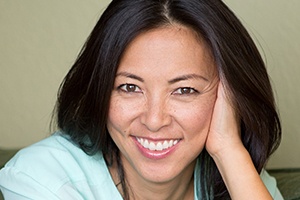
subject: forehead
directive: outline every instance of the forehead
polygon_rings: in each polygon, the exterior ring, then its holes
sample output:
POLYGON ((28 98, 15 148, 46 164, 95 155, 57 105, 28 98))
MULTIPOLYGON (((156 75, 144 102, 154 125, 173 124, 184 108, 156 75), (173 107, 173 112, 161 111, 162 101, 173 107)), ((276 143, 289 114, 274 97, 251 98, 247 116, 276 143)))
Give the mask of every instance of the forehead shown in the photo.
POLYGON ((213 60, 210 53, 210 50, 201 37, 193 30, 184 26, 174 25, 169 25, 171 26, 162 27, 150 30, 139 35, 128 45, 123 54, 118 71, 127 68, 138 66, 142 67, 146 65, 153 70, 158 69, 155 67, 165 67, 173 65, 175 70, 188 70, 192 68, 196 65, 207 71, 214 71, 214 67, 213 60))

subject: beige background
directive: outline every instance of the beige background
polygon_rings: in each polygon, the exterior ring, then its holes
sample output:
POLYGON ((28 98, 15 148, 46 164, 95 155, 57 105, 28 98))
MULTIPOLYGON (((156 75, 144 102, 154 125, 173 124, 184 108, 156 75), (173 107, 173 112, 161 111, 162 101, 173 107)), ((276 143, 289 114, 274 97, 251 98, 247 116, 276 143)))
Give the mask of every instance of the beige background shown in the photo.
MULTIPOLYGON (((91 0, 87 1, 79 0, 30 0, 26 1, 10 0, 0 0, 0 106, 0 148, 7 148, 24 147, 50 135, 49 125, 58 87, 64 76, 74 61, 82 45, 109 0, 91 0)), ((283 128, 283 136, 282 143, 279 149, 271 159, 268 168, 300 167, 300 123, 299 118, 300 88, 300 59, 300 0, 226 0, 225 2, 233 9, 255 38, 264 55, 276 94, 276 99, 280 110, 283 128)))

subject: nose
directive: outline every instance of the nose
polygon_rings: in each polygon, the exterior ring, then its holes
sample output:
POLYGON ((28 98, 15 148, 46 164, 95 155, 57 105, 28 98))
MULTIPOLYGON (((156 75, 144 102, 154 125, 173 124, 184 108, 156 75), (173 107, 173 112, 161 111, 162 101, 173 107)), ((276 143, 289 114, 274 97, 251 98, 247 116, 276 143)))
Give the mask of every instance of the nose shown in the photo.
POLYGON ((167 126, 171 123, 172 119, 171 114, 170 114, 167 101, 166 101, 159 97, 156 98, 148 99, 145 106, 144 107, 144 111, 141 117, 141 123, 146 126, 149 131, 153 132, 157 132, 162 128, 167 126))

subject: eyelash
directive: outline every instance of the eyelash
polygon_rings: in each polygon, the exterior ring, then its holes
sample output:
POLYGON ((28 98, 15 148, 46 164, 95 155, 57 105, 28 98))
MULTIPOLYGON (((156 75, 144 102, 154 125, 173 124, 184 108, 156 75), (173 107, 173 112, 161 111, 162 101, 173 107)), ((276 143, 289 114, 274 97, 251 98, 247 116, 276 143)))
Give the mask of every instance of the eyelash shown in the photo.
MULTIPOLYGON (((121 84, 121 85, 117 87, 117 89, 123 92, 128 93, 142 93, 142 91, 137 85, 131 84, 121 84)), ((172 94, 177 95, 188 95, 199 94, 199 91, 191 87, 179 87, 181 88, 177 88, 172 94)))
POLYGON ((130 93, 140 93, 142 92, 140 88, 137 86, 133 84, 121 84, 117 89, 123 92, 130 93), (133 88, 135 89, 132 91, 131 91, 132 89, 133 88), (138 90, 137 92, 136 90, 137 88, 138 90), (132 88, 128 88, 131 87, 132 87, 132 88))
POLYGON ((200 94, 198 93, 200 92, 195 89, 191 87, 182 87, 177 89, 171 94, 180 95, 187 95, 200 94), (187 93, 185 92, 188 91, 187 93))

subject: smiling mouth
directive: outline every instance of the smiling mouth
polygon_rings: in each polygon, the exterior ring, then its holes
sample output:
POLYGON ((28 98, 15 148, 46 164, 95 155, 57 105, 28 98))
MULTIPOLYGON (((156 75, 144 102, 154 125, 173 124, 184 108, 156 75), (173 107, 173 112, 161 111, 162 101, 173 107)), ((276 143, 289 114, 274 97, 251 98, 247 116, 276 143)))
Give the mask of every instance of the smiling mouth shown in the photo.
POLYGON ((159 142, 149 142, 147 139, 141 138, 136 137, 137 140, 139 144, 141 144, 143 147, 152 151, 162 151, 166 149, 170 148, 177 144, 179 141, 179 139, 175 140, 166 140, 159 142))

